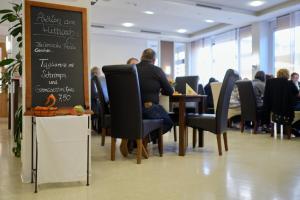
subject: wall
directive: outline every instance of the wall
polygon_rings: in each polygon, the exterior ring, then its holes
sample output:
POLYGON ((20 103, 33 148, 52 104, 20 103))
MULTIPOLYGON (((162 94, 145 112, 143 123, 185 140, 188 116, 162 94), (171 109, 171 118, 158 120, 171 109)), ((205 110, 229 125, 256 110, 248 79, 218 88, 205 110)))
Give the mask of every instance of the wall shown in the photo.
POLYGON ((96 66, 101 67, 105 65, 120 64, 126 64, 127 60, 131 57, 135 57, 140 59, 143 50, 147 48, 147 39, 132 38, 128 37, 112 36, 105 35, 97 33, 98 34, 94 33, 90 35, 91 47, 90 51, 91 53, 91 66, 96 66))
MULTIPOLYGON (((21 177, 23 182, 25 182, 29 183, 31 179, 31 117, 25 117, 24 115, 23 120, 23 130, 22 149, 21 156, 22 168, 21 177)), ((39 0, 37 1, 59 4, 83 7, 87 8, 87 15, 88 21, 87 25, 88 29, 87 28, 88 42, 89 40, 89 35, 90 19, 89 21, 90 15, 90 1, 88 0, 39 0)), ((25 81, 25 71, 26 69, 24 64, 23 66, 23 98, 23 112, 25 109, 25 90, 26 86, 25 81)), ((25 33, 24 29, 25 27, 25 20, 23 20, 23 33, 25 33)), ((25 54, 25 45, 24 43, 23 54, 24 56, 25 54)), ((89 54, 88 56, 88 63, 90 63, 89 54)), ((88 43, 88 50, 90 50, 90 47, 88 43)), ((26 58, 24 58, 24 63, 26 62, 26 58)), ((28 1, 26 0, 22 0, 24 5, 24 1, 28 1)), ((23 38, 25 38, 25 34, 23 34, 23 38)), ((23 15, 24 17, 24 12, 23 15)))

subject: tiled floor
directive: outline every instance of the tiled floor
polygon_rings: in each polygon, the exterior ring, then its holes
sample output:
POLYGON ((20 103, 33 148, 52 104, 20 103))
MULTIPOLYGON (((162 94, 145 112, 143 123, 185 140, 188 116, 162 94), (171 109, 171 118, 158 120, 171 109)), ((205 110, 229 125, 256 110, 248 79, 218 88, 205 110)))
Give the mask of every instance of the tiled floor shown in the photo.
POLYGON ((205 149, 195 149, 189 148, 186 157, 177 157, 177 143, 173 142, 173 134, 164 135, 164 157, 158 157, 157 145, 150 146, 151 153, 149 160, 142 160, 142 165, 137 165, 133 154, 128 158, 122 158, 118 150, 115 163, 109 160, 110 152, 110 141, 108 137, 105 147, 100 147, 100 136, 92 136, 92 170, 91 185, 86 188, 85 183, 55 184, 40 185, 38 194, 33 194, 33 184, 22 184, 20 178, 20 159, 14 157, 11 152, 11 144, 6 122, 0 119, 0 200, 25 200, 29 199, 56 200, 83 200, 87 199, 116 200, 133 200, 137 199, 144 200, 150 199, 169 200, 212 200, 216 199, 225 200, 246 200, 250 199, 257 200, 300 200, 300 139, 284 140, 275 140, 264 134, 254 135, 247 133, 242 134, 237 131, 229 131, 229 151, 221 157, 218 156, 215 136, 209 133, 205 134, 205 149))

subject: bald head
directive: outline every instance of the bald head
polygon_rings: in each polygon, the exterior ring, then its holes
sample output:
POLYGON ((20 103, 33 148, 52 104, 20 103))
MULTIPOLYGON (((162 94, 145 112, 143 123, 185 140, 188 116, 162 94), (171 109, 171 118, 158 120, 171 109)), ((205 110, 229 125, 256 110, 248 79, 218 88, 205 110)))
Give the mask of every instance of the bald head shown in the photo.
POLYGON ((156 54, 154 50, 150 48, 146 49, 143 51, 143 53, 141 59, 141 61, 147 61, 152 63, 153 65, 155 62, 156 58, 156 54))

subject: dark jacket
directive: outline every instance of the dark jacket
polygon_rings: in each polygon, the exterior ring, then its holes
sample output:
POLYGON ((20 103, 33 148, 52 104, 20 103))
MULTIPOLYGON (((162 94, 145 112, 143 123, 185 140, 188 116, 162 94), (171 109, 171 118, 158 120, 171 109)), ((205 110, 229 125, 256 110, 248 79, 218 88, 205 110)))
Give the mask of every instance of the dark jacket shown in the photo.
POLYGON ((298 94, 298 91, 296 87, 292 82, 287 80, 288 79, 280 78, 273 78, 275 79, 271 79, 267 80, 265 89, 264 98, 264 108, 267 112, 268 113, 272 112, 273 114, 281 116, 290 118, 289 121, 292 121, 294 117, 294 107, 296 102, 296 98, 298 94))
POLYGON ((173 89, 167 79, 165 74, 162 70, 162 69, 146 61, 143 61, 136 65, 139 78, 139 81, 141 93, 142 102, 152 102, 156 104, 160 103, 159 102, 159 96, 160 92, 164 95, 165 95, 169 96, 173 94, 173 89))

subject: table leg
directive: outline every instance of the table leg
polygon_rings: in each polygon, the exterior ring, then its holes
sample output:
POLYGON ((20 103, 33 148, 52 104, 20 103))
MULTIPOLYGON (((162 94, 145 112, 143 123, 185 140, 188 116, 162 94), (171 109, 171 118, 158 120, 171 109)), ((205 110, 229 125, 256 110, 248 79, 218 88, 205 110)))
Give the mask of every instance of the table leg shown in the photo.
POLYGON ((198 147, 204 147, 204 135, 203 130, 199 129, 198 129, 199 134, 198 143, 198 147))
POLYGON ((180 98, 179 103, 179 156, 184 156, 186 151, 186 125, 185 112, 186 108, 185 107, 185 103, 183 98, 180 98))

